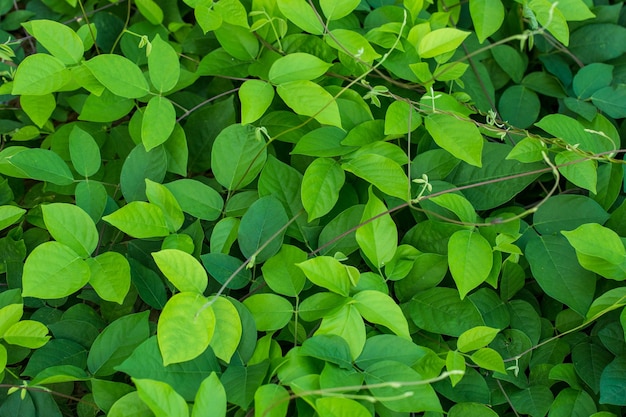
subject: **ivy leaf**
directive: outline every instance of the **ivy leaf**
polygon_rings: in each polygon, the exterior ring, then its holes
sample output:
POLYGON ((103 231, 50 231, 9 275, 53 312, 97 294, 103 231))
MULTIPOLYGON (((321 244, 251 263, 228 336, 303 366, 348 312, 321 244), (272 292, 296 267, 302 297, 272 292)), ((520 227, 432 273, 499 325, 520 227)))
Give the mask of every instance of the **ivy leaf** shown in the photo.
POLYGON ((197 357, 207 349, 214 333, 216 322, 215 315, 211 307, 207 306, 208 300, 200 294, 193 292, 182 292, 176 294, 169 299, 160 315, 157 327, 157 340, 163 359, 164 366, 176 363, 189 361, 197 357))

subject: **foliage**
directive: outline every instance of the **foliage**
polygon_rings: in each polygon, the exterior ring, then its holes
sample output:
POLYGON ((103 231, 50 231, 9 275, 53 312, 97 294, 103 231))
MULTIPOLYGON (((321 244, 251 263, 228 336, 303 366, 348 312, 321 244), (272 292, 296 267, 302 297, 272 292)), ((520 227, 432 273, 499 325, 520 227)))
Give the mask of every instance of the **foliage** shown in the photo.
POLYGON ((0 162, 0 367, 2 374, 0 416, 287 416, 520 416, 622 416, 626 397, 626 288, 626 219, 620 137, 626 115, 626 28, 622 4, 600 1, 403 0, 143 0, 111 2, 95 0, 0 0, 1 57, 0 162))

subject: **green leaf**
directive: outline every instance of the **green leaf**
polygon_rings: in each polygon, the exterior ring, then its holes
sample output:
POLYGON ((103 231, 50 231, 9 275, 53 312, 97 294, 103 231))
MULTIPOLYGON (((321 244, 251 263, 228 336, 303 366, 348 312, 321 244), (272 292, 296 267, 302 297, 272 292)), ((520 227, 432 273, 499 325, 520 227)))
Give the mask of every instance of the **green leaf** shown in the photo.
POLYGON ((557 233, 564 230, 572 230, 587 223, 594 223, 603 224, 609 219, 609 215, 597 202, 586 196, 561 194, 551 197, 540 206, 533 217, 533 226, 540 234, 544 235, 557 233), (570 210, 571 207, 576 207, 576 210, 570 210))
POLYGON ((108 90, 104 90, 100 96, 94 94, 90 94, 85 101, 80 111, 79 120, 104 123, 113 122, 127 115, 134 107, 134 101, 130 99, 118 96, 108 90))
POLYGON ((575 415, 577 413, 592 416, 597 410, 596 405, 594 400, 587 392, 571 388, 566 388, 559 392, 552 405, 549 414, 552 417, 563 417, 575 415))
POLYGON ((69 296, 83 287, 89 280, 90 272, 88 264, 71 248, 59 242, 46 242, 36 247, 29 255, 24 263, 23 278, 23 297, 35 297, 43 299, 54 299, 69 296))
POLYGON ((291 152, 293 154, 321 157, 331 157, 344 155, 353 151, 355 147, 343 146, 342 142, 346 136, 346 132, 336 127, 328 126, 324 126, 310 132, 301 137, 291 152))
POLYGON ((620 56, 626 51, 626 44, 623 43, 626 41, 626 28, 617 24, 608 22, 606 23, 595 23, 583 25, 572 33, 571 38, 571 52, 581 60, 583 64, 591 64, 597 62, 604 62, 620 56))
POLYGON ((400 101, 395 101, 388 107, 385 115, 384 130, 384 135, 403 135, 413 131, 421 124, 422 118, 415 108, 407 102, 402 100, 400 101))
POLYGON ((392 411, 401 412, 416 412, 428 411, 441 412, 441 405, 434 390, 430 384, 423 382, 424 377, 407 365, 397 362, 389 360, 384 360, 368 367, 365 371, 365 380, 368 385, 387 384, 376 388, 369 388, 374 396, 380 399, 381 403, 392 411))
POLYGON ((173 195, 183 211, 199 219, 212 221, 217 219, 220 215, 224 204, 223 200, 219 193, 209 186, 199 181, 190 179, 181 179, 163 185, 173 194, 173 195))
POLYGON ((66 65, 78 64, 83 55, 84 49, 83 43, 78 35, 68 26, 58 22, 49 20, 33 20, 28 22, 23 23, 23 27, 45 47, 48 52, 57 58, 66 65))
POLYGON ((141 400, 137 391, 133 391, 118 399, 111 407, 107 415, 110 417, 154 417, 153 413, 146 403, 141 400))
POLYGON ((5 158, 6 162, 19 170, 23 176, 34 180, 45 181, 58 185, 68 185, 72 184, 74 180, 73 176, 66 163, 55 152, 45 149, 34 148, 30 149, 25 149, 5 158))
POLYGON ((251 281, 251 274, 250 270, 242 267, 243 262, 239 259, 223 253, 208 253, 200 256, 203 264, 211 276, 221 284, 232 289, 240 289, 246 286, 251 281))
POLYGON ((303 30, 315 35, 321 35, 325 32, 323 26, 318 19, 314 11, 306 1, 302 0, 278 0, 277 4, 280 11, 291 22, 303 30))
POLYGON ((337 161, 329 158, 317 158, 307 167, 302 180, 301 193, 302 203, 308 214, 308 221, 310 222, 330 212, 337 202, 339 198, 339 192, 344 185, 345 177, 345 173, 337 161))
POLYGON ((626 305, 626 287, 620 287, 608 291, 603 294, 594 300, 585 316, 588 322, 592 321, 604 314, 608 312, 626 305))
POLYGON ((582 123, 570 117, 559 114, 551 114, 544 117, 538 122, 534 124, 553 136, 561 139, 573 146, 578 146, 580 150, 589 151, 596 153, 600 153, 608 151, 614 151, 616 145, 610 139, 595 135, 585 129, 582 123))
POLYGON ((9 226, 17 222, 27 211, 22 208, 10 205, 2 205, 0 208, 0 230, 4 229, 9 226))
POLYGON ((289 405, 290 396, 288 391, 281 385, 271 384, 261 385, 255 392, 254 397, 254 403, 255 417, 286 417, 289 405))
POLYGON ((163 359, 163 363, 166 367, 171 364, 189 361, 201 355, 208 347, 214 333, 216 321, 215 315, 212 309, 208 304, 208 300, 200 294, 192 292, 180 292, 170 298, 161 313, 157 326, 157 340, 163 359))
POLYGON ((466 371, 466 367, 465 356, 455 350, 451 350, 447 352, 446 363, 446 370, 449 372, 456 371, 460 371, 464 373, 460 375, 456 374, 450 375, 450 381, 453 388, 462 379, 466 371))
POLYGON ((82 381, 86 381, 90 379, 87 373, 83 369, 70 365, 58 365, 46 369, 39 373, 36 377, 31 380, 32 385, 38 385, 51 384, 63 382, 82 381))
POLYGON ((158 147, 153 149, 149 152, 146 151, 143 144, 137 144, 124 161, 121 172, 120 183, 122 193, 127 202, 139 200, 146 200, 146 195, 145 191, 146 187, 146 178, 159 183, 164 179, 167 167, 167 155, 163 147, 158 147))
POLYGON ((211 155, 211 164, 216 180, 229 190, 233 191, 244 187, 253 181, 262 169, 267 157, 267 151, 265 141, 257 131, 255 127, 249 125, 233 124, 221 131, 215 140, 211 155))
POLYGON ((624 101, 626 98, 626 88, 621 84, 614 87, 605 87, 595 92, 591 97, 593 104, 612 118, 622 118, 626 117, 626 105, 624 105, 624 101))
POLYGON ((523 139, 515 145, 511 152, 506 157, 507 160, 512 159, 525 163, 535 162, 543 160, 542 151, 546 151, 542 142, 535 138, 528 137, 523 139))
POLYGON ((466 32, 453 28, 441 28, 428 33, 421 38, 418 45, 418 52, 422 58, 430 58, 456 50, 470 34, 470 32, 466 32))
POLYGON ((352 299, 355 300, 357 309, 364 319, 371 323, 383 325, 399 336, 411 341, 409 330, 408 323, 400 308, 391 297, 381 292, 372 290, 359 291, 352 299))
POLYGON ((363 35, 353 30, 341 29, 335 29, 331 31, 332 36, 326 37, 326 42, 332 47, 342 52, 348 52, 349 56, 357 58, 363 62, 370 63, 374 60, 380 58, 381 56, 372 46, 363 35))
POLYGON ((505 364, 501 355, 496 351, 490 348, 482 347, 474 352, 470 357, 475 364, 484 369, 494 371, 499 373, 506 374, 505 364))
POLYGON ((21 319, 23 314, 23 304, 13 303, 0 308, 0 338, 3 337, 6 330, 21 319))
POLYGON ((414 296, 409 305, 409 314, 411 318, 418 327, 428 331, 458 337, 464 332, 472 328, 485 325, 484 321, 477 307, 471 302, 469 298, 461 299, 457 290, 451 288, 437 287, 420 292, 414 296))
POLYGON ((128 59, 120 55, 110 54, 102 54, 94 57, 87 61, 83 64, 89 69, 98 81, 114 94, 121 97, 130 98, 139 98, 144 96, 149 93, 149 86, 140 68, 134 63, 128 59))
POLYGON ((184 222, 184 215, 182 210, 175 198, 168 188, 161 184, 152 181, 146 178, 146 195, 150 203, 159 207, 165 216, 169 231, 173 234, 180 229, 184 222))
POLYGON ((178 54, 172 46, 167 41, 162 39, 158 33, 151 42, 152 48, 151 52, 148 56, 148 66, 150 79, 153 85, 158 92, 163 93, 170 91, 176 86, 180 77, 180 67, 178 54))
POLYGON ((90 258, 86 260, 90 269, 90 275, 89 282, 97 293, 103 300, 115 302, 121 305, 130 289, 131 278, 130 271, 130 266, 126 258, 122 255, 116 252, 106 252, 94 258, 90 258))
POLYGON ((14 76, 13 87, 11 93, 13 95, 46 95, 58 91, 71 81, 71 74, 62 61, 50 55, 38 53, 28 56, 20 63, 14 76))
POLYGON ((212 308, 216 318, 215 329, 210 345, 217 358, 226 362, 230 362, 238 347, 241 340, 243 330, 240 316, 237 309, 227 298, 222 297, 218 297, 213 300, 212 308))
POLYGON ((326 417, 366 417, 371 416, 370 411, 362 404, 352 399, 339 397, 323 397, 315 400, 315 408, 317 411, 318 415, 326 417))
POLYGON ((105 209, 108 197, 108 195, 102 183, 93 181, 82 181, 77 184, 75 191, 76 199, 76 205, 84 210, 91 218, 95 222, 99 221, 105 209))
POLYGON ((366 339, 365 326, 363 320, 356 307, 356 306, 347 303, 334 313, 325 315, 315 335, 336 335, 341 337, 347 342, 350 349, 350 353, 353 360, 357 358, 362 352, 366 339))
POLYGON ((574 184, 580 187, 588 190, 595 194, 596 194, 597 179, 597 162, 593 160, 587 159, 578 153, 566 150, 558 153, 555 157, 555 161, 558 167, 559 172, 567 179, 574 184))
POLYGON ((498 417, 498 414, 489 407, 483 404, 476 403, 472 402, 461 402, 463 403, 458 403, 452 406, 448 412, 448 417, 498 417))
POLYGON ((471 0, 469 6, 470 14, 479 42, 482 43, 490 36, 498 30, 504 21, 505 11, 503 4, 500 0, 471 0))
POLYGON ((478 326, 462 333, 457 341, 457 347, 459 351, 464 353, 484 347, 491 343, 500 330, 485 326, 478 326))
POLYGON ((320 5, 324 14, 328 21, 337 20, 347 16, 355 10, 360 4, 360 0, 342 0, 338 1, 332 0, 321 0, 320 5))
POLYGON ((135 3, 141 15, 145 17, 147 21, 154 25, 160 25, 163 20, 163 10, 159 6, 154 0, 139 0, 135 3))
POLYGON ((475 223, 477 219, 476 213, 472 205, 466 198, 459 194, 447 193, 427 199, 430 201, 453 212, 458 217, 460 221, 467 223, 475 223))
POLYGON ((476 231, 466 230, 461 230, 454 233, 450 238, 448 245, 448 260, 450 271, 459 291, 461 300, 472 290, 484 282, 488 277, 492 267, 493 261, 493 254, 491 246, 487 240, 476 231))
POLYGON ((259 52, 259 41, 255 36, 248 28, 223 22, 221 26, 214 31, 216 37, 222 47, 234 58, 244 61, 249 61, 256 58, 259 52))
POLYGON ((281 329, 289 323, 294 312, 294 308, 290 302, 277 294, 267 294, 255 294, 247 298, 243 302, 244 306, 251 312, 256 324, 257 331, 272 331, 281 329))
POLYGON ((37 321, 31 320, 22 320, 9 327, 4 333, 3 338, 7 343, 32 349, 37 349, 45 345, 51 337, 48 334, 48 328, 43 324, 37 321))
POLYGON ((319 256, 297 264, 297 265, 304 273, 308 279, 316 285, 329 290, 346 297, 349 295, 349 291, 352 284, 352 280, 351 276, 359 271, 354 271, 354 267, 347 266, 342 264, 333 257, 327 256, 319 256))
POLYGON ((269 79, 272 84, 282 84, 294 81, 313 80, 325 74, 332 65, 311 54, 296 52, 282 57, 274 61, 269 71, 269 79))
POLYGON ((89 177, 95 174, 100 169, 101 163, 101 156, 98 144, 90 134, 77 126, 74 126, 69 137, 69 150, 73 166, 79 174, 85 177, 89 177))
POLYGON ((574 77, 572 87, 578 99, 584 100, 590 98, 593 94, 599 90, 609 86, 613 78, 613 74, 614 66, 602 63, 592 63, 580 69, 574 77))
POLYGON ((600 404, 610 404, 622 406, 626 405, 626 400, 624 396, 624 389, 626 382, 626 358, 622 357, 617 357, 603 370, 600 382, 600 404))
POLYGON ((189 409, 185 401, 171 386, 164 382, 147 379, 143 379, 131 378, 137 389, 138 394, 142 401, 148 405, 156 417, 169 417, 174 416, 181 417, 185 417, 189 415, 189 409))
POLYGON ((153 258, 159 268, 171 283, 181 292, 194 292, 202 294, 208 285, 208 279, 207 274, 202 265, 191 255, 178 249, 165 249, 151 254, 153 258))
POLYGON ((342 124, 339 108, 335 98, 322 87, 317 84, 307 80, 302 80, 288 82, 278 85, 276 90, 278 94, 286 104, 297 114, 311 117, 323 124, 334 126, 341 128, 342 124))
POLYGON ((306 261, 307 257, 306 253, 297 247, 289 245, 283 245, 278 253, 267 260, 262 266, 263 278, 272 291, 286 296, 297 297, 302 290, 306 282, 306 278, 303 271, 296 265, 306 261))
POLYGON ((254 202, 242 217, 238 232, 238 240, 241 251, 246 258, 254 257, 253 261, 257 263, 262 263, 278 252, 282 245, 285 232, 285 227, 289 220, 281 203, 275 198, 271 196, 265 196, 254 202))
POLYGON ((303 343, 299 353, 303 355, 310 356, 328 362, 335 364, 344 369, 350 369, 352 366, 352 360, 348 343, 341 337, 337 335, 330 334, 326 335, 316 335, 306 339, 303 343))
POLYGON ((581 266, 604 277, 617 280, 626 280, 626 251, 620 237, 612 230, 595 223, 586 223, 571 231, 567 232, 560 232, 565 236, 576 251, 577 258, 581 266))
POLYGON ((63 244, 68 246, 83 258, 87 258, 96 249, 99 237, 98 232, 94 223, 87 213, 80 208, 74 205, 65 203, 54 203, 41 206, 44 221, 48 230, 54 239, 63 244))
POLYGON ((266 111, 272 103, 275 93, 273 86, 265 81, 259 80, 246 80, 241 86, 238 93, 241 104, 241 124, 249 124, 254 122, 260 118, 266 111))
POLYGON ((359 246, 367 258, 375 267, 379 269, 392 259, 397 249, 398 233, 397 228, 389 213, 387 208, 383 202, 376 197, 371 187, 369 190, 368 202, 363 213, 361 220, 362 226, 356 230, 356 239, 359 246))
POLYGON ((399 198, 403 200, 407 200, 409 192, 409 182, 407 177, 401 166, 396 162, 386 157, 375 154, 362 154, 341 165, 344 170, 350 172, 372 184, 385 193, 391 196, 399 198))
POLYGON ((565 17, 559 8, 553 7, 553 3, 548 0, 532 0, 527 4, 535 14, 537 21, 544 27, 560 42, 566 46, 569 46, 569 27, 565 17))
POLYGON ((226 417, 227 403, 226 392, 215 371, 202 381, 202 382, 196 395, 191 417, 226 417))
POLYGON ((576 253, 564 237, 547 235, 530 239, 526 247, 526 257, 530 265, 533 275, 544 292, 551 297, 565 304, 581 315, 585 315, 592 301, 595 290, 595 275, 581 267, 576 260, 576 253))
POLYGON ((158 206, 150 203, 139 201, 133 201, 122 207, 111 214, 103 217, 102 219, 130 236, 140 239, 158 237, 164 237, 168 235, 169 231, 164 214, 158 206))
POLYGON ((435 113, 429 115, 425 120, 425 127, 439 146, 458 158, 468 163, 477 167, 482 167, 482 153, 484 140, 474 122, 467 120, 461 120, 454 116, 442 113, 435 113))
MULTIPOLYGON (((28 116, 39 128, 43 128, 56 107, 56 101, 54 95, 50 93, 51 94, 39 95, 22 95, 20 98, 20 104, 22 109, 28 116)), ((14 135, 13 140, 16 140, 14 135)))
POLYGON ((154 96, 149 101, 145 109, 142 120, 141 131, 142 142, 147 152, 160 145, 165 142, 170 136, 174 129, 176 122, 176 113, 172 102, 166 98, 159 96, 154 96))
POLYGON ((523 129, 530 127, 536 121, 541 109, 541 103, 537 94, 533 91, 521 85, 515 85, 506 89, 500 98, 498 107, 500 111, 500 117, 507 122, 516 127, 523 129))
POLYGON ((91 374, 102 377, 112 375, 116 372, 115 368, 127 359, 139 345, 147 339, 150 335, 150 330, 148 321, 149 311, 126 315, 116 320, 107 326, 98 336, 92 344, 87 361, 87 367, 91 374))
POLYGON ((516 409, 518 413, 525 415, 529 415, 532 417, 541 417, 546 415, 554 400, 554 396, 548 387, 544 385, 532 385, 530 387, 514 393, 510 395, 511 405, 516 409))

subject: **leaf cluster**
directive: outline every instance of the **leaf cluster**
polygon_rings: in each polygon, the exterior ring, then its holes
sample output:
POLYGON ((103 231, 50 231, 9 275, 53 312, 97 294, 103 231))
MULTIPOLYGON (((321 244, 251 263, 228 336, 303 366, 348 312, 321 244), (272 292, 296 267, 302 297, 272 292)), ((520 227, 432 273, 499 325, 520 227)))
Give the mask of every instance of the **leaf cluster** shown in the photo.
POLYGON ((626 405, 626 207, 621 137, 626 126, 626 22, 621 4, 600 1, 402 0, 123 0, 116 2, 93 0, 0 1, 0 73, 0 416, 220 417, 517 416, 619 416, 626 405))

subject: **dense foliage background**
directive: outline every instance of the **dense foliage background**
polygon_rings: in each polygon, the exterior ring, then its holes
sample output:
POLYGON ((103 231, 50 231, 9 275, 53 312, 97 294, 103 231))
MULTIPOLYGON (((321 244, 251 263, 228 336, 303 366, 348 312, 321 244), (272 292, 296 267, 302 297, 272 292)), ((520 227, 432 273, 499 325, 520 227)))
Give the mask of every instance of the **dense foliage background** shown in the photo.
POLYGON ((437 0, 184 0, 85 1, 77 0, 0 0, 0 53, 3 82, 0 86, 0 325, 0 416, 131 416, 184 417, 252 416, 389 417, 410 416, 620 416, 626 403, 626 286, 626 227, 621 140, 626 114, 626 15, 622 3, 586 0, 437 0))

